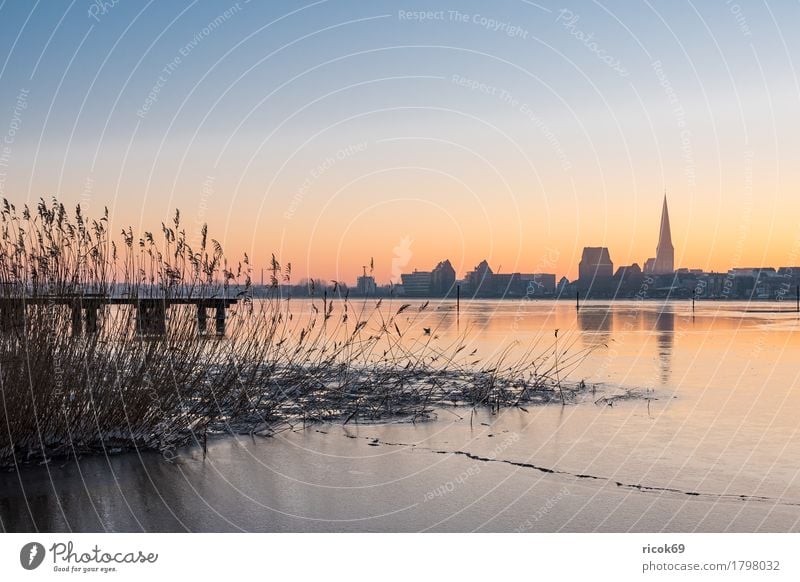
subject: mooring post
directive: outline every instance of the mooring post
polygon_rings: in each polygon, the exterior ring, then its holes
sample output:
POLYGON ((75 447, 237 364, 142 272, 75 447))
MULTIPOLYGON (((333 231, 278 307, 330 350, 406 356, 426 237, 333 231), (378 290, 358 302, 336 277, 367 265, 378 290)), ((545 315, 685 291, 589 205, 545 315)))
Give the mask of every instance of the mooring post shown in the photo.
POLYGON ((580 294, 579 290, 576 290, 576 311, 578 311, 580 306, 580 294))
POLYGON ((139 299, 136 303, 136 332, 141 335, 145 335, 146 331, 148 317, 147 310, 147 306, 144 300, 139 299))
POLYGON ((693 288, 692 293, 692 310, 693 314, 695 310, 695 302, 696 294, 696 290, 697 289, 693 288))
POLYGON ((72 303, 71 308, 71 323, 72 333, 73 337, 77 337, 81 336, 83 327, 82 322, 82 318, 80 302, 77 301, 72 303))
POLYGON ((800 313, 800 285, 796 285, 796 312, 800 313))
POLYGON ((15 331, 20 327, 24 327, 24 305, 21 299, 11 298, 3 299, 0 315, 0 319, 2 322, 2 328, 4 332, 11 332, 15 331), (20 326, 20 318, 22 320, 20 326), (20 309, 22 310, 20 316, 20 309))
POLYGON ((205 335, 207 331, 207 315, 206 306, 202 303, 197 303, 197 313, 198 331, 200 335, 205 335))
POLYGON ((86 334, 93 334, 97 333, 97 321, 98 321, 97 317, 98 303, 91 301, 85 306, 86 330, 86 334))
POLYGON ((163 299, 139 299, 137 303, 137 311, 136 315, 137 331, 143 335, 166 335, 166 301, 163 299))
POLYGON ((13 331, 13 327, 11 315, 11 307, 10 309, 11 300, 5 300, 2 305, 0 309, 0 321, 2 324, 2 328, 3 332, 9 332, 13 331))
POLYGON ((461 317, 460 316, 460 285, 457 285, 457 316, 461 317))
POLYGON ((215 319, 216 327, 216 331, 217 335, 225 335, 225 329, 226 307, 224 302, 218 302, 216 309, 215 319))
POLYGON ((25 330, 26 326, 26 303, 24 299, 19 301, 14 302, 14 311, 13 309, 14 324, 15 328, 21 331, 25 330))
POLYGON ((166 301, 159 299, 154 301, 153 318, 152 320, 154 333, 158 335, 166 335, 166 301))

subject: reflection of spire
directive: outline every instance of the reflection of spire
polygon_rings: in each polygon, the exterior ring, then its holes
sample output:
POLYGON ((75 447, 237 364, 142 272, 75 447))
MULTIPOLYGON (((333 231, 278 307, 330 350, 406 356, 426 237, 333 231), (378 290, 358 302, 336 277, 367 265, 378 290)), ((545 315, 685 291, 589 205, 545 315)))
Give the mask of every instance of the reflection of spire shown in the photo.
POLYGON ((674 249, 671 238, 671 233, 667 202, 666 191, 664 195, 659 237, 654 265, 652 271, 656 274, 668 274, 674 272, 674 249))
POLYGON ((655 326, 658 357, 661 380, 662 384, 668 386, 671 377, 672 367, 672 357, 674 340, 675 320, 674 312, 671 311, 671 307, 663 306, 660 311, 656 313, 655 326))

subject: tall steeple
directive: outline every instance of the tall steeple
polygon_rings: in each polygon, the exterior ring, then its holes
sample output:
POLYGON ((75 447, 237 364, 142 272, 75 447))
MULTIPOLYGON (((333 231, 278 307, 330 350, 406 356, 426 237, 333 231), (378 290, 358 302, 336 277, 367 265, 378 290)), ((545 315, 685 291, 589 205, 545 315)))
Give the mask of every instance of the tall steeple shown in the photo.
POLYGON ((668 210, 666 193, 665 191, 663 203, 659 237, 653 269, 653 274, 669 274, 674 272, 674 249, 671 238, 671 233, 668 210))

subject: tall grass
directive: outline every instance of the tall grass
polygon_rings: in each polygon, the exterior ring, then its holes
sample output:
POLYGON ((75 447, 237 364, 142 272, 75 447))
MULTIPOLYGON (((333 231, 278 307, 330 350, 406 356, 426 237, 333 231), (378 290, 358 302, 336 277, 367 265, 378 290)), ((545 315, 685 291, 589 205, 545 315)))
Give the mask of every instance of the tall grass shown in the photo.
POLYGON ((490 362, 482 362, 469 346, 467 333, 442 343, 435 333, 415 336, 416 322, 427 313, 428 305, 398 304, 392 301, 352 300, 336 286, 312 290, 312 300, 299 304, 279 294, 280 284, 291 280, 291 267, 272 259, 269 296, 254 301, 249 257, 229 265, 220 244, 203 228, 195 249, 187 239, 179 214, 156 235, 146 231, 139 237, 128 227, 115 239, 108 231, 108 211, 97 221, 86 218, 79 207, 70 213, 56 200, 19 211, 3 199, 0 226, 0 465, 15 465, 29 460, 130 447, 168 451, 187 443, 204 441, 207 433, 269 431, 280 425, 335 420, 350 422, 391 418, 424 419, 438 408, 456 403, 497 407, 564 397, 563 376, 587 355, 571 345, 561 353, 553 346, 531 346, 512 359, 508 350, 490 362), (226 336, 199 335, 194 305, 170 306, 166 334, 148 336, 137 331, 135 311, 138 299, 204 299, 224 297, 239 300, 230 310, 226 336), (73 309, 107 297, 131 298, 131 305, 104 305, 98 310, 97 333, 73 334, 73 309))

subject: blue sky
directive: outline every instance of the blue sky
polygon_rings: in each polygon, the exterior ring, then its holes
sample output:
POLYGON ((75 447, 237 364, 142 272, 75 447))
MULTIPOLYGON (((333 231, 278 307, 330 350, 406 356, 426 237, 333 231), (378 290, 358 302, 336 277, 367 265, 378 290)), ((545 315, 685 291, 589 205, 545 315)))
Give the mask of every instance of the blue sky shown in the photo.
POLYGON ((670 2, 364 2, 331 0, 316 2, 6 2, 0 6, 0 140, 9 141, 0 169, 1 194, 19 202, 54 195, 97 211, 109 205, 117 222, 155 228, 178 205, 192 223, 208 222, 230 251, 247 251, 259 261, 275 251, 307 272, 346 279, 354 276, 370 254, 382 268, 378 278, 387 279, 394 248, 405 236, 415 240, 411 266, 425 268, 449 255, 460 274, 484 257, 505 270, 532 270, 547 257, 559 256, 550 269, 573 276, 583 245, 609 245, 616 264, 644 261, 654 250, 661 194, 669 191, 678 266, 713 268, 749 264, 785 264, 796 260, 796 200, 800 87, 794 61, 799 54, 800 3, 670 2))

